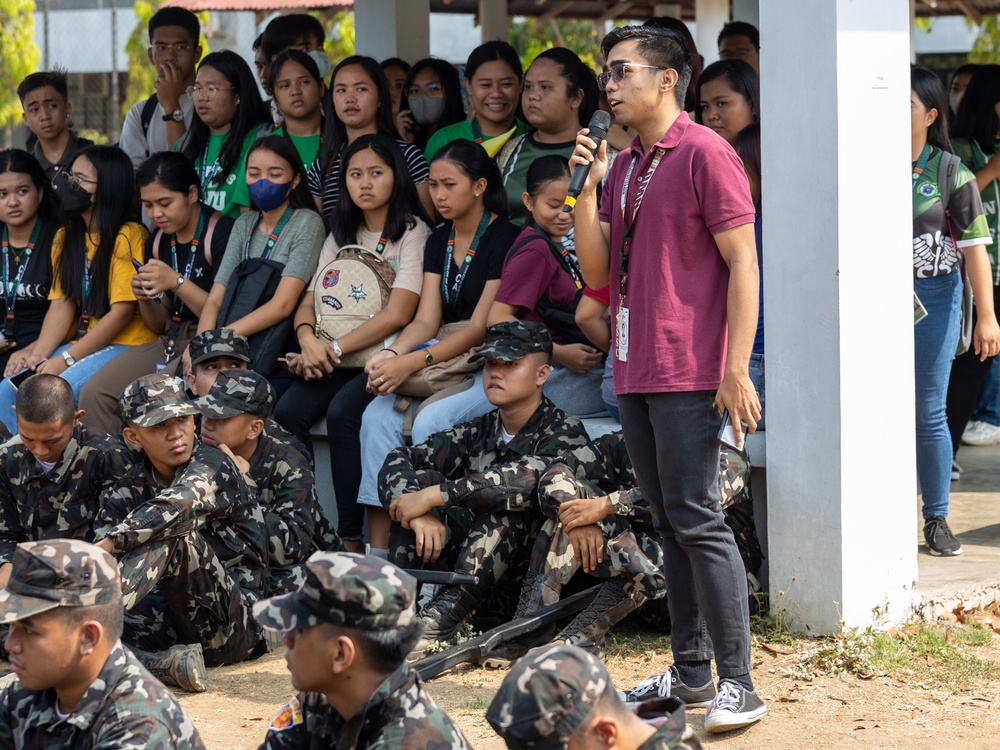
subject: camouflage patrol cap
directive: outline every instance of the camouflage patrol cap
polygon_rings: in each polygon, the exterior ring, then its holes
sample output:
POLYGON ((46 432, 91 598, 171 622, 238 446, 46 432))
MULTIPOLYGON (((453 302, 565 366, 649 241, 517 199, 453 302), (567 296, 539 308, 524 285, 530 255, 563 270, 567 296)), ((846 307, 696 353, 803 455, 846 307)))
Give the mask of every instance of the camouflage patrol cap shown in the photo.
POLYGON ((553 350, 551 334, 546 326, 536 322, 515 320, 516 321, 506 321, 489 326, 486 330, 484 348, 469 358, 470 363, 487 357, 503 361, 516 361, 532 353, 539 352, 551 354, 553 350))
POLYGON ((275 391, 266 378, 253 370, 233 370, 221 372, 207 394, 194 401, 204 416, 215 419, 220 419, 241 414, 250 414, 266 419, 270 417, 275 401, 275 391))
POLYGON ((254 604, 254 615, 263 626, 283 631, 315 626, 323 622, 360 629, 383 629, 403 626, 413 622, 416 616, 415 599, 415 578, 387 561, 367 555, 342 552, 315 552, 306 563, 306 579, 297 591, 268 599, 254 604))
POLYGON ((0 624, 6 624, 60 607, 75 607, 96 605, 122 599, 122 589, 118 566, 114 558, 98 546, 75 539, 56 539, 48 541, 20 543, 15 547, 11 575, 6 588, 0 591, 0 624))
POLYGON ((198 414, 200 409, 188 396, 184 383, 180 378, 162 373, 158 373, 141 377, 126 387, 119 398, 119 407, 123 421, 134 423, 137 427, 152 427, 174 417, 198 414))
POLYGON ((536 748, 540 750, 554 750, 564 748, 570 738, 582 725, 611 682, 604 665, 588 653, 576 647, 563 644, 551 644, 534 649, 515 662, 489 707, 486 717, 493 728, 506 741, 508 748, 536 748))
POLYGON ((242 360, 248 363, 252 362, 248 339, 231 329, 225 328, 203 331, 192 339, 189 345, 189 352, 192 366, 217 357, 227 356, 242 360))

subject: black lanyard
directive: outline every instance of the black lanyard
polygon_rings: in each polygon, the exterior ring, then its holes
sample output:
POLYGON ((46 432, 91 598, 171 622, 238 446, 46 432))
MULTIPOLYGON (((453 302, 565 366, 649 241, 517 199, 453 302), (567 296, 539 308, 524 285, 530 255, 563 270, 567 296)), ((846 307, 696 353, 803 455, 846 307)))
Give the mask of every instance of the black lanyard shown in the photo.
POLYGON ((622 186, 620 204, 622 215, 622 242, 620 268, 620 297, 623 302, 626 296, 631 239, 630 236, 647 188, 666 151, 663 147, 657 147, 652 161, 643 176, 637 176, 638 189, 634 200, 631 220, 628 220, 626 213, 627 194, 634 168, 639 160, 639 156, 633 156, 622 186))
POLYGON ((383 255, 388 243, 387 237, 381 236, 377 243, 375 250, 378 255, 381 256, 383 255))
POLYGON ((478 245, 490 222, 490 212, 484 208, 484 212, 472 241, 453 283, 449 285, 450 270, 453 262, 453 252, 455 244, 456 230, 453 222, 446 248, 442 278, 442 293, 445 304, 451 304, 457 301, 463 284, 477 250, 478 245))
POLYGON ((918 182, 929 160, 931 151, 929 144, 925 143, 917 162, 913 168, 912 181, 912 188, 916 188, 918 182))
POLYGON ((482 143, 484 139, 478 121, 477 117, 473 117, 471 121, 471 126, 474 138, 473 137, 474 142, 478 143, 482 143))
POLYGON ((584 285, 582 279, 582 273, 577 262, 562 243, 557 243, 549 237, 533 219, 528 226, 536 232, 537 232, 555 253, 557 260, 565 271, 571 276, 577 289, 582 289, 584 285))
POLYGON ((3 272, 2 280, 6 315, 3 330, 5 338, 12 338, 15 317, 14 313, 18 290, 26 272, 32 252, 34 248, 41 230, 41 222, 37 217, 24 253, 24 259, 20 264, 12 288, 9 284, 9 250, 8 227, 4 226, 2 234, 3 272))
POLYGON ((80 317, 76 339, 79 340, 85 336, 89 328, 90 317, 87 307, 91 290, 92 283, 91 274, 91 264, 88 248, 85 258, 85 272, 82 281, 82 296, 80 310, 80 317))
MULTIPOLYGON (((264 260, 268 259, 278 239, 281 232, 295 211, 295 210, 290 204, 282 214, 277 224, 269 235, 264 251, 260 257, 264 260)), ((250 247, 254 232, 256 228, 256 223, 253 228, 248 234, 245 243, 243 253, 243 261, 249 260, 250 254, 250 247)), ((257 224, 262 218, 263 214, 261 212, 257 224)))
POLYGON ((201 182, 202 189, 206 191, 209 187, 209 181, 212 180, 219 171, 221 167, 220 158, 221 160, 221 153, 216 158, 213 165, 209 168, 207 162, 207 147, 206 150, 202 155, 199 165, 199 175, 201 182))
MULTIPOLYGON (((176 342, 179 331, 184 304, 175 290, 173 297, 172 313, 165 350, 165 359, 170 360, 176 352, 176 342)), ((194 263, 197 255, 198 247, 203 237, 203 233, 206 223, 206 209, 203 205, 200 210, 200 214, 198 224, 191 242, 188 258, 183 275, 184 279, 190 279, 194 263)), ((170 241, 172 267, 175 272, 180 273, 180 269, 177 254, 177 239, 176 234, 171 234, 170 241)))

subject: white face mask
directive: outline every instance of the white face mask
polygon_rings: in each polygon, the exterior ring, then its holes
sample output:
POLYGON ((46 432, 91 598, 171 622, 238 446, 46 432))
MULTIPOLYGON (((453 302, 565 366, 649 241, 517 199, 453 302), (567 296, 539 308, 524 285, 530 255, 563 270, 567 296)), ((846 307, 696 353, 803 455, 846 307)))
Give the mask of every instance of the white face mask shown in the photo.
POLYGON ((424 95, 419 96, 407 99, 415 121, 419 124, 425 125, 434 123, 441 119, 444 113, 446 101, 445 97, 434 98, 424 95))
POLYGON ((309 55, 317 65, 319 70, 319 77, 324 80, 331 70, 331 65, 329 57, 325 51, 321 50, 315 50, 308 53, 309 55))

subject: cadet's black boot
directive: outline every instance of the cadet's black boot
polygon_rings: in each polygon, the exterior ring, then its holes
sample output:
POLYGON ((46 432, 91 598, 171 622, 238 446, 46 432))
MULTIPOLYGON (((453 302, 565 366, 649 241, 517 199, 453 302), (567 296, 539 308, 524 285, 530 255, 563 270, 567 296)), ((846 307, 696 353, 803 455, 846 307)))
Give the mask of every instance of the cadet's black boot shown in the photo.
POLYGON ((432 645, 446 641, 454 636, 462 622, 480 603, 487 593, 483 585, 446 585, 441 587, 419 615, 419 619, 426 623, 423 635, 409 655, 410 660, 421 658, 432 645))
POLYGON ((623 578, 613 578, 604 583, 592 603, 577 616, 555 639, 585 650, 598 658, 603 658, 604 654, 605 637, 611 627, 636 609, 638 605, 631 595, 627 592, 623 578))
MULTIPOLYGON (((483 667, 495 669, 509 669, 511 664, 533 647, 547 643, 552 637, 555 627, 549 626, 497 646, 481 662, 483 667)), ((515 616, 519 619, 533 614, 542 607, 542 593, 546 578, 544 574, 529 570, 525 575, 515 616)))
POLYGON ((155 677, 167 686, 178 687, 189 692, 203 692, 207 690, 207 674, 201 644, 192 644, 188 645, 176 645, 164 651, 152 653, 130 648, 145 668, 155 677))

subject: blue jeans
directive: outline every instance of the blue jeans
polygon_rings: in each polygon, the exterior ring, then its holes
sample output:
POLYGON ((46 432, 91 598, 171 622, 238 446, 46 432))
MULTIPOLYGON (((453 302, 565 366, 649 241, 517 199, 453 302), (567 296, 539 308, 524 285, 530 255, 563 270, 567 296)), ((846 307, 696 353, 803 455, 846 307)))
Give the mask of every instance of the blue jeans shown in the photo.
POLYGON ((715 391, 621 394, 618 399, 623 430, 638 482, 648 498, 655 528, 662 540, 668 606, 671 620, 671 647, 676 661, 703 661, 715 658, 719 678, 749 674, 751 667, 749 620, 746 573, 733 533, 724 521, 718 475, 720 445, 716 438, 721 418, 714 405, 715 391))
POLYGON ((981 389, 977 406, 972 416, 973 420, 985 422, 995 426, 1000 426, 1000 362, 1000 358, 994 358, 981 389))
MULTIPOLYGON (((87 380, 111 360, 129 348, 124 345, 110 345, 79 360, 61 374, 62 378, 71 384, 75 400, 79 402, 80 391, 87 380)), ((10 383, 9 379, 0 380, 0 419, 13 433, 17 433, 17 421, 13 408, 16 398, 16 390, 10 383)), ((56 349, 49 359, 58 357, 71 346, 67 344, 56 349)))
POLYGON ((749 376, 754 386, 760 401, 761 411, 761 417, 757 424, 756 431, 764 431, 766 414, 765 409, 765 363, 763 354, 752 353, 749 362, 749 376))
POLYGON ((596 365, 592 370, 586 373, 580 373, 552 361, 550 375, 543 389, 544 393, 559 408, 568 414, 579 418, 604 417, 606 409, 601 391, 604 368, 603 364, 596 365))
MULTIPOLYGON (((403 414, 393 408, 395 396, 377 396, 364 412, 361 425, 362 467, 362 477, 358 495, 358 503, 382 508, 382 503, 377 491, 378 477, 387 456, 393 450, 404 445, 403 429, 403 414)), ((483 386, 483 370, 476 371, 475 381, 470 388, 434 403, 422 411, 414 420, 412 431, 412 445, 424 442, 433 433, 448 429, 459 423, 473 419, 490 411, 494 408, 486 398, 483 386)), ((414 400, 414 409, 420 404, 419 400, 414 400)))
POLYGON ((613 371, 613 362, 614 356, 613 351, 608 354, 604 368, 601 393, 607 412, 616 420, 620 421, 620 414, 618 406, 618 399, 614 392, 613 371))
POLYGON ((924 518, 946 517, 948 513, 952 453, 952 441, 946 418, 946 402, 949 379, 960 332, 959 325, 962 294, 962 278, 957 270, 948 275, 914 280, 914 290, 929 314, 914 326, 916 449, 917 472, 922 496, 922 513, 924 518))

